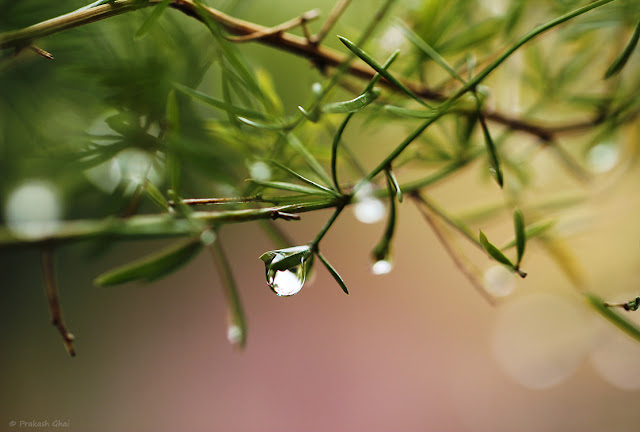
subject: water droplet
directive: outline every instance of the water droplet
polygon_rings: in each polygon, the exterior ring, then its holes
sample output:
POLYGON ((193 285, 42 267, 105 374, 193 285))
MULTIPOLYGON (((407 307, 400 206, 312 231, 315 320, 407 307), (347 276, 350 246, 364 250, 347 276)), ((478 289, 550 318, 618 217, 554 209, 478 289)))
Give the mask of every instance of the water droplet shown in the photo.
POLYGON ((54 185, 48 182, 37 180, 33 180, 24 183, 16 188, 10 193, 5 205, 5 217, 8 228, 18 237, 33 239, 53 234, 59 225, 62 211, 58 190, 54 185))
POLYGON ((214 243, 217 237, 215 231, 211 230, 212 229, 208 229, 204 231, 203 231, 200 237, 201 242, 205 245, 210 245, 214 243))
POLYGON ((250 165, 249 170, 249 174, 251 178, 257 180, 262 181, 266 181, 270 179, 272 174, 271 169, 268 164, 262 161, 257 161, 250 165))
POLYGON ((515 274, 504 266, 500 265, 496 265, 488 268, 484 274, 484 286, 487 292, 498 297, 503 297, 509 295, 515 289, 516 281, 515 274))
POLYGON ((318 82, 314 82, 312 85, 312 91, 315 95, 320 96, 323 90, 322 84, 318 82))
POLYGON ((353 208, 355 216, 360 222, 370 224, 376 223, 383 219, 386 210, 383 202, 373 195, 373 185, 367 183, 361 187, 356 193, 354 197, 356 203, 353 208))
POLYGON ((273 251, 265 254, 261 257, 265 263, 267 282, 272 291, 281 296, 292 296, 301 290, 312 268, 313 259, 313 255, 309 253, 309 245, 305 245, 273 251), (295 255, 297 257, 290 267, 285 269, 274 269, 273 265, 286 258, 290 258, 295 255))
POLYGON ((606 142, 597 145, 590 149, 587 154, 587 163, 595 173, 603 173, 613 169, 618 162, 620 154, 618 147, 610 142, 606 142))
POLYGON ((384 260, 379 260, 372 265, 372 273, 376 275, 380 275, 387 274, 393 269, 393 265, 390 261, 386 260, 382 259, 384 260))
POLYGON ((228 326, 227 333, 227 338, 229 342, 233 345, 238 345, 236 344, 242 343, 241 342, 243 338, 243 331, 238 325, 232 324, 228 326))
POLYGON ((559 296, 542 293, 519 298, 503 306, 495 323, 492 338, 492 349, 494 356, 504 372, 516 382, 527 388, 534 389, 545 389, 553 387, 569 377, 575 372, 586 357, 591 345, 591 332, 587 331, 588 321, 581 311, 574 304, 559 296))

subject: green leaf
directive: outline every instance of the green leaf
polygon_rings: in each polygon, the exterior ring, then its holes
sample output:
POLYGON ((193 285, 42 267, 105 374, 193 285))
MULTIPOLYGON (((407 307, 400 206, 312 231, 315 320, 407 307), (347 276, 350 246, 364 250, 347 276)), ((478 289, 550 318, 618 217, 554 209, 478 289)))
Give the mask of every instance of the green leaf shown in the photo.
POLYGON ((591 293, 585 293, 585 296, 589 304, 593 307, 605 318, 620 329, 636 340, 640 342, 640 329, 634 324, 621 315, 616 312, 609 307, 607 307, 604 301, 597 296, 591 293))
POLYGON ((166 113, 166 117, 169 128, 172 132, 179 132, 180 128, 180 113, 175 91, 172 89, 169 93, 167 98, 166 113))
MULTIPOLYGON (((555 225, 556 221, 554 220, 547 220, 533 223, 525 227, 525 235, 528 241, 529 240, 544 234, 551 228, 555 225)), ((513 240, 503 246, 500 250, 505 250, 516 246, 517 240, 514 238, 513 240)))
POLYGON ((617 74, 621 71, 628 61, 635 49, 640 39, 640 19, 637 23, 631 38, 628 43, 624 49, 613 62, 607 70, 604 76, 604 79, 607 79, 617 74))
POLYGON ((504 32, 505 36, 510 36, 523 15, 525 7, 525 0, 514 0, 511 4, 505 15, 504 32))
POLYGON ((219 241, 215 241, 210 248, 213 257, 218 269, 218 272, 223 283, 224 293, 228 314, 228 319, 227 338, 229 342, 243 349, 246 344, 247 334, 247 324, 238 290, 229 261, 219 241))
POLYGON ((254 121, 244 117, 238 117, 238 120, 250 126, 260 129, 279 131, 285 130, 289 128, 289 126, 279 123, 265 123, 254 121))
POLYGON ((404 201, 403 200, 403 195, 398 181, 392 169, 390 168, 384 171, 387 177, 388 182, 391 187, 393 192, 395 192, 396 199, 400 202, 404 201))
POLYGON ((437 63, 454 78, 461 82, 462 84, 466 84, 466 82, 449 64, 437 51, 410 29, 402 21, 398 20, 395 22, 397 22, 401 31, 416 47, 422 51, 429 57, 437 63))
POLYGON ((342 36, 338 36, 339 40, 350 50, 357 56, 372 67, 375 70, 383 77, 392 83, 406 94, 424 106, 429 106, 418 96, 403 84, 370 56, 365 52, 359 48, 352 42, 342 36))
POLYGON ((320 111, 317 109, 313 109, 310 113, 301 106, 298 106, 299 111, 310 121, 314 123, 317 123, 320 117, 320 111))
POLYGON ((495 246, 489 242, 485 234, 480 229, 479 238, 480 242, 482 246, 489 255, 495 260, 515 270, 515 267, 511 261, 495 246))
POLYGON ((264 119, 265 115, 252 110, 232 105, 223 101, 218 100, 198 91, 197 91, 178 83, 173 83, 176 89, 189 96, 206 104, 225 111, 232 114, 239 116, 260 119, 264 119))
POLYGON ((516 267, 519 267, 524 254, 526 243, 527 238, 525 230, 524 218, 521 211, 519 209, 515 209, 513 214, 514 224, 514 228, 516 241, 517 251, 517 256, 516 267))
POLYGON ((370 104, 380 95, 380 89, 372 89, 353 99, 347 101, 328 104, 324 105, 321 110, 326 113, 350 113, 359 111, 370 104))
POLYGON ((151 28, 170 4, 172 0, 163 0, 159 4, 155 5, 151 13, 136 33, 135 35, 135 39, 138 39, 144 36, 151 28))
POLYGON ((328 186, 332 184, 332 182, 329 176, 323 167, 313 155, 302 143, 295 135, 290 133, 286 137, 287 140, 290 146, 294 148, 304 159, 307 164, 316 175, 328 186))
POLYGON ((263 181, 252 179, 245 180, 257 185, 265 187, 270 188, 289 191, 296 192, 308 195, 326 195, 327 193, 325 190, 316 188, 309 187, 292 183, 285 182, 281 182, 263 181))
POLYGON ((152 200, 154 202, 164 210, 167 211, 169 210, 169 206, 168 202, 157 187, 153 183, 147 179, 145 182, 144 187, 146 193, 152 200))
POLYGON ((316 254, 338 284, 343 291, 348 295, 349 293, 348 289, 343 279, 335 269, 323 255, 321 252, 317 251, 316 254))
POLYGON ((319 189, 325 192, 333 194, 338 195, 335 191, 329 188, 319 184, 301 175, 276 161, 272 160, 270 162, 279 168, 311 186, 319 189))
POLYGON ((496 147, 494 142, 491 136, 485 120, 483 116, 479 114, 479 121, 481 125, 485 141, 486 148, 490 166, 492 173, 496 181, 501 188, 503 187, 503 176, 500 161, 496 147))
POLYGON ((458 34, 439 45, 440 52, 448 52, 454 54, 477 46, 490 40, 500 34, 500 28, 503 22, 503 17, 490 18, 466 28, 463 33, 458 34))
POLYGON ((438 111, 433 109, 427 110, 416 110, 390 105, 385 105, 384 109, 393 114, 400 116, 423 119, 435 117, 438 113, 438 111))
POLYGON ((195 238, 185 242, 181 242, 157 253, 149 256, 142 259, 107 272, 97 277, 94 281, 95 284, 101 286, 111 286, 138 280, 149 282, 163 277, 175 271, 195 257, 201 250, 203 246, 199 238, 195 238))

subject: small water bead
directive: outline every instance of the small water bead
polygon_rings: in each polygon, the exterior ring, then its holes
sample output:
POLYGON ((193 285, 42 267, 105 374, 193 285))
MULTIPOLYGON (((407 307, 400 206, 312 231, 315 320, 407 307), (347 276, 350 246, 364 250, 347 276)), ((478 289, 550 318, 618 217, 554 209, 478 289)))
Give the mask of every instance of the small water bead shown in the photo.
POLYGON ((590 149, 587 154, 587 163, 595 173, 603 173, 609 171, 615 167, 619 160, 620 152, 617 146, 609 142, 605 142, 597 145, 590 149))
POLYGON ((387 274, 391 272, 393 268, 393 265, 390 261, 386 260, 379 260, 372 265, 372 273, 376 275, 380 275, 387 274))
POLYGON ((485 272, 483 279, 483 284, 487 292, 498 297, 503 297, 509 295, 515 290, 516 280, 515 274, 504 266, 500 265, 490 266, 485 272))
POLYGON ((62 212, 62 205, 57 188, 51 183, 38 180, 34 180, 24 183, 13 190, 9 195, 5 205, 5 217, 8 228, 18 237, 31 239, 47 236, 53 234, 59 225, 62 212))
POLYGON ((263 181, 268 181, 271 177, 272 174, 271 169, 268 164, 262 161, 256 161, 250 165, 249 170, 249 174, 251 178, 256 180, 263 181))
POLYGON ((358 189, 355 195, 356 204, 354 206, 354 215, 360 222, 370 224, 376 223, 383 219, 386 211, 384 203, 379 199, 373 195, 374 188, 369 182, 358 189))
POLYGON ((229 326, 227 330, 227 338, 229 342, 233 345, 238 345, 236 344, 242 343, 241 342, 243 338, 243 333, 242 329, 238 326, 234 324, 229 325, 229 326))

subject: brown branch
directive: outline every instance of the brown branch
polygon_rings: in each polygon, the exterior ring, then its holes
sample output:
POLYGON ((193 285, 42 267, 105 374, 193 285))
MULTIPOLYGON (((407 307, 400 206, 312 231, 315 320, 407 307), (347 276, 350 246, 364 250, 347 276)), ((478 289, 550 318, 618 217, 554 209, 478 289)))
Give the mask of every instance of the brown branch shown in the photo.
POLYGON ((54 258, 52 249, 50 245, 46 245, 42 247, 41 257, 41 261, 46 293, 48 301, 53 325, 57 328, 62 337, 66 348, 70 356, 75 357, 75 350, 73 344, 75 337, 68 330, 65 326, 59 301, 59 296, 55 276, 54 258))

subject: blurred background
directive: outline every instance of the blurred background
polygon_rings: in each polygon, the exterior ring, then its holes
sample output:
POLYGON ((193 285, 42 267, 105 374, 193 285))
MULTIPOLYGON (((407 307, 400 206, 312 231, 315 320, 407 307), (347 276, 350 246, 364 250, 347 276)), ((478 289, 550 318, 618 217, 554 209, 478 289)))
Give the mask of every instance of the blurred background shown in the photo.
MULTIPOLYGON (((316 265, 314 279, 292 298, 276 297, 264 281, 264 263, 257 258, 275 246, 257 224, 226 225, 219 234, 230 259, 249 324, 248 344, 242 352, 227 343, 224 299, 220 279, 210 255, 204 253, 186 267, 159 282, 97 289, 92 278, 104 271, 155 250, 167 241, 113 243, 81 242, 59 248, 55 257, 66 325, 76 337, 77 358, 69 358, 50 319, 37 250, 26 247, 0 248, 0 337, 0 430, 18 430, 10 421, 66 421, 57 430, 88 431, 327 431, 445 430, 450 431, 633 431, 639 428, 634 414, 640 401, 640 346, 592 311, 572 285, 567 268, 581 270, 588 289, 614 303, 640 296, 639 172, 634 153, 638 140, 637 121, 593 144, 594 136, 563 136, 563 143, 594 176, 589 184, 582 184, 546 150, 519 154, 530 168, 526 202, 547 203, 545 217, 556 220, 553 246, 531 241, 522 267, 530 274, 524 281, 502 272, 484 254, 460 244, 500 302, 490 306, 461 274, 410 199, 400 204, 391 273, 374 276, 369 255, 384 231, 384 220, 365 225, 348 208, 323 240, 323 251, 347 282, 351 294, 347 298, 324 268, 316 265)), ((35 187, 39 208, 65 219, 101 218, 120 210, 129 193, 127 183, 104 184, 104 174, 77 164, 76 156, 90 134, 110 134, 104 119, 124 106, 153 118, 164 116, 166 91, 172 82, 197 83, 205 94, 220 94, 218 69, 203 67, 214 55, 207 30, 197 22, 169 9, 145 38, 133 38, 150 11, 142 10, 42 39, 38 45, 56 56, 51 62, 26 52, 14 59, 5 52, 0 64, 0 190, 4 224, 11 220, 10 199, 24 185, 35 187)), ((512 183, 503 194, 477 163, 428 191, 433 200, 501 242, 513 238, 509 206, 487 219, 477 216, 488 208, 504 206, 520 185, 512 183)), ((249 44, 239 47, 254 72, 269 75, 285 114, 310 101, 312 83, 325 80, 307 61, 270 48, 249 44)), ((185 196, 220 196, 248 176, 254 159, 233 147, 210 148, 205 152, 184 155, 195 169, 184 174, 185 196)), ((554 35, 536 41, 538 52, 513 58, 487 82, 495 107, 516 114, 529 106, 532 92, 522 85, 532 57, 538 55, 553 68, 563 54, 549 51, 554 35)), ((374 119, 356 121, 344 138, 366 166, 373 166, 411 130, 407 124, 374 119)), ((326 17, 333 1, 273 1, 212 4, 241 18, 273 26, 317 6, 326 17)), ((38 1, 0 2, 0 31, 18 28, 73 10, 71 5, 38 1)), ((344 52, 332 34, 355 38, 382 2, 354 1, 325 43, 344 52)), ((569 43, 569 51, 598 37, 620 38, 620 16, 627 1, 581 24, 599 31, 569 43)), ((277 222, 297 245, 312 240, 331 212, 305 212, 301 221, 277 222)), ((548 2, 518 23, 514 36, 580 5, 579 1, 548 2)), ((380 59, 403 43, 387 18, 367 46, 380 59)), ((569 82, 571 89, 596 87, 611 58, 601 55, 569 82)), ((474 20, 494 19, 509 10, 512 2, 464 2, 474 20)), ((399 1, 388 16, 411 20, 438 2, 399 1)), ((573 118, 582 111, 556 105, 535 115, 539 120, 573 118)), ((140 154, 118 155, 123 177, 140 154)), ((194 107, 193 130, 207 117, 221 114, 194 107)), ((487 40, 486 52, 498 52, 504 40, 487 40)), ((166 171, 158 163, 156 182, 166 185, 166 171)), ((530 137, 516 135, 516 145, 530 144, 530 137)), ((640 311, 626 315, 640 325, 640 311)), ((25 425, 19 430, 49 430, 25 425)), ((192 141, 206 140, 194 132, 192 141)), ((344 91, 335 100, 349 98, 344 91)))

